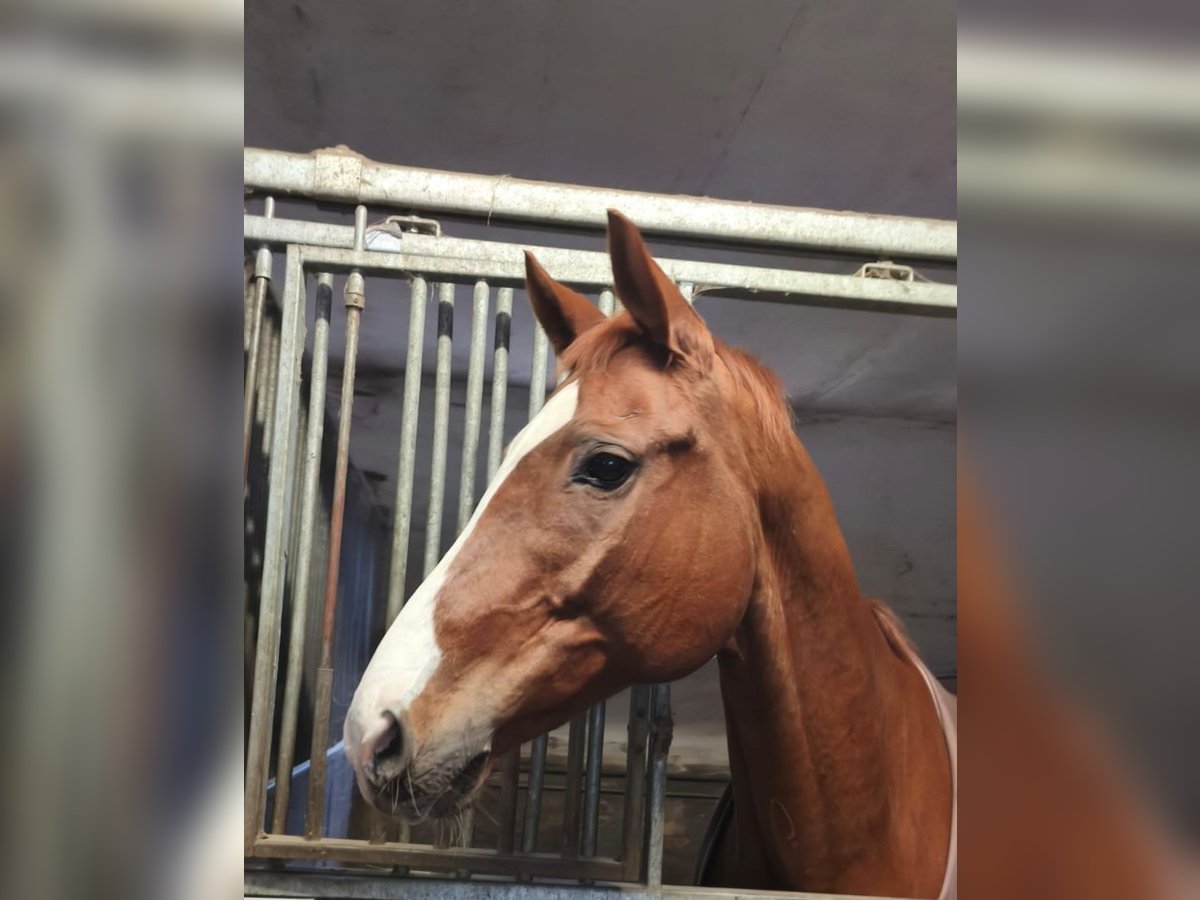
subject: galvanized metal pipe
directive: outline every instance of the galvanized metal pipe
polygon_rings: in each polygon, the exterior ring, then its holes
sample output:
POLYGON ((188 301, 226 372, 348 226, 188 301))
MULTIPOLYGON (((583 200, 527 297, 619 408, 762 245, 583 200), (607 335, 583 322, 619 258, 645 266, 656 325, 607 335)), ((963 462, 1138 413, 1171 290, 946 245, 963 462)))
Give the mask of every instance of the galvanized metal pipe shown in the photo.
POLYGON ((615 296, 613 291, 608 288, 600 292, 598 302, 598 307, 603 314, 608 317, 612 317, 615 313, 615 296))
MULTIPOLYGON (((494 329, 493 354, 493 376, 491 390, 489 428, 486 469, 489 484, 498 470, 503 453, 507 395, 508 362, 511 334, 511 318, 514 289, 505 287, 498 290, 494 329)), ((501 792, 498 816, 498 832, 497 851, 502 854, 511 854, 515 847, 515 837, 520 768, 520 746, 506 753, 499 761, 501 792)))
POLYGON ((404 605, 411 524, 416 451, 421 390, 425 316, 428 297, 428 286, 424 277, 416 276, 411 280, 408 344, 405 368, 400 448, 394 511, 393 534, 387 604, 386 625, 390 626, 404 605))
POLYGON ((253 280, 253 296, 251 334, 244 387, 243 434, 243 475, 244 485, 248 474, 248 465, 252 432, 255 419, 254 413, 259 380, 259 369, 262 339, 262 323, 270 275, 270 251, 263 247, 258 253, 258 262, 253 280), (259 276, 258 269, 263 267, 264 255, 267 276, 259 276))
POLYGON ((622 854, 626 880, 635 881, 641 878, 641 864, 643 857, 642 836, 646 817, 644 811, 646 776, 647 737, 649 732, 650 715, 649 706, 650 690, 645 685, 634 685, 630 690, 625 782, 626 788, 624 804, 622 834, 623 846, 622 854))
POLYGON ((437 343, 434 426, 429 501, 426 529, 426 539, 424 561, 424 576, 429 577, 441 556, 441 535, 447 462, 451 380, 454 303, 454 284, 439 284, 438 298, 437 343))
POLYGON ((547 336, 541 326, 535 324, 529 387, 530 392, 529 401, 529 420, 533 418, 543 406, 546 398, 547 365, 549 349, 547 336))
MULTIPOLYGON (((957 288, 951 284, 860 277, 856 275, 730 265, 660 257, 657 261, 669 277, 703 286, 704 293, 762 301, 952 316, 957 308, 957 288)), ((352 263, 461 280, 484 278, 494 285, 521 286, 524 280, 523 245, 406 234, 403 240, 403 252, 378 252, 352 263)), ((266 240, 281 246, 294 242, 335 250, 346 248, 350 231, 342 226, 265 219, 245 216, 244 229, 249 238, 266 240)), ((603 288, 611 285, 611 265, 606 253, 540 247, 536 251, 538 258, 557 279, 573 284, 603 288)), ((325 262, 339 255, 323 256, 313 251, 313 259, 325 262)), ((618 313, 624 308, 617 299, 613 307, 618 313)))
MULTIPOLYGON (((532 742, 530 771, 522 847, 523 852, 530 853, 534 851, 539 823, 548 743, 548 736, 544 734, 539 736, 532 742)), ((531 421, 541 409, 545 401, 546 372, 548 352, 548 339, 543 329, 535 323, 530 378, 530 393, 528 403, 528 417, 531 421)))
POLYGON ((278 373, 281 350, 281 340, 280 327, 272 316, 268 316, 264 333, 266 344, 266 353, 263 390, 261 400, 263 408, 263 429, 261 446, 264 457, 271 459, 273 437, 273 429, 269 426, 274 420, 278 386, 278 373))
MULTIPOLYGON (((248 463, 253 421, 253 412, 255 403, 260 352, 261 328, 268 287, 272 272, 272 252, 264 245, 257 250, 253 275, 253 298, 244 391, 243 448, 243 474, 244 486, 248 473, 248 463)), ((267 197, 264 204, 264 219, 273 219, 275 211, 275 202, 273 197, 267 197)))
POLYGON ((331 274, 323 273, 318 276, 306 437, 303 459, 299 530, 296 558, 297 570, 293 590, 293 603, 276 777, 275 802, 272 831, 279 834, 285 831, 293 765, 302 678, 315 521, 320 474, 320 463, 324 426, 329 334, 333 279, 331 274))
POLYGON ((569 725, 568 736, 567 761, 564 786, 564 803, 562 845, 562 852, 565 857, 572 858, 579 855, 581 835, 581 795, 587 720, 587 714, 581 714, 572 719, 569 725))
POLYGON ((491 392, 491 406, 487 463, 487 476, 489 483, 498 471, 504 447, 504 427, 506 411, 509 349, 511 334, 511 320, 513 297, 513 288, 503 288, 498 291, 493 356, 493 378, 491 392))
MULTIPOLYGON (((365 286, 361 273, 353 270, 347 278, 344 294, 346 313, 346 338, 339 409, 338 436, 336 450, 328 559, 326 575, 320 658, 317 674, 312 749, 310 758, 309 785, 305 835, 310 841, 319 838, 323 830, 324 794, 329 731, 332 712, 333 656, 340 561, 353 408, 354 387, 361 314, 365 301, 365 286)), ((365 228, 365 208, 360 206, 356 211, 357 242, 361 247, 361 236, 365 228)))
POLYGON ((532 742, 531 750, 530 769, 527 791, 527 799, 521 847, 523 853, 533 853, 536 849, 546 765, 547 735, 542 734, 532 742))
POLYGON ((515 845, 515 834, 517 807, 519 788, 520 748, 518 747, 503 755, 498 762, 501 787, 497 820, 497 853, 505 855, 513 853, 515 845))
POLYGON ((605 704, 602 700, 589 711, 583 832, 582 856, 591 857, 596 855, 599 813, 599 800, 602 771, 605 722, 605 704))
POLYGON ((896 257, 955 258, 958 238, 954 222, 780 206, 522 180, 510 177, 464 174, 378 163, 342 147, 301 154, 244 148, 244 184, 250 188, 352 202, 370 202, 426 212, 439 211, 489 218, 602 229, 607 226, 607 209, 619 209, 647 233, 674 237, 884 255, 896 257))
POLYGON ((460 533, 466 526, 474 509, 474 493, 481 425, 489 298, 489 289, 486 281, 480 280, 474 287, 472 305, 472 323, 470 336, 468 372, 457 525, 456 533, 460 533))
POLYGON ((290 512, 285 505, 290 476, 291 448, 295 423, 291 414, 293 393, 297 388, 297 368, 300 362, 299 346, 303 320, 301 305, 301 282, 303 275, 298 250, 290 250, 287 257, 284 293, 280 390, 283 396, 272 425, 282 451, 272 460, 268 477, 268 502, 258 628, 244 784, 244 850, 250 856, 263 833, 273 705, 278 669, 279 637, 284 576, 285 525, 290 512))
POLYGON ((652 690, 653 722, 653 743, 650 769, 646 861, 646 881, 649 886, 662 885, 663 847, 665 820, 666 771, 673 726, 670 705, 670 684, 655 684, 652 690))

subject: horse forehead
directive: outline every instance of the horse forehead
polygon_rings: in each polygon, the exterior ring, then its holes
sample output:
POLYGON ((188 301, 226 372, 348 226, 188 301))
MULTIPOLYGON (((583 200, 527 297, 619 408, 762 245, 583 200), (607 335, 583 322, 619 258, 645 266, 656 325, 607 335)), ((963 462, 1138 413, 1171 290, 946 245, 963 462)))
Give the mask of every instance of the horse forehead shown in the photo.
POLYGON ((681 401, 686 400, 686 394, 672 377, 645 364, 628 358, 617 357, 608 369, 589 373, 581 378, 577 418, 584 417, 608 416, 624 418, 633 413, 644 418, 681 411, 681 401))

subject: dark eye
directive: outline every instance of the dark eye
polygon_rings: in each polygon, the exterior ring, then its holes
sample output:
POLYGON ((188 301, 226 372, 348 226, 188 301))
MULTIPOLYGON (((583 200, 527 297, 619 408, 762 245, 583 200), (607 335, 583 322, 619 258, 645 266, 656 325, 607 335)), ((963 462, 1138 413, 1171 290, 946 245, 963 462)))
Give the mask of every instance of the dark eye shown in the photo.
POLYGON ((606 452, 600 452, 587 457, 581 464, 574 479, 606 490, 612 490, 624 484, 635 469, 635 463, 624 457, 606 452))

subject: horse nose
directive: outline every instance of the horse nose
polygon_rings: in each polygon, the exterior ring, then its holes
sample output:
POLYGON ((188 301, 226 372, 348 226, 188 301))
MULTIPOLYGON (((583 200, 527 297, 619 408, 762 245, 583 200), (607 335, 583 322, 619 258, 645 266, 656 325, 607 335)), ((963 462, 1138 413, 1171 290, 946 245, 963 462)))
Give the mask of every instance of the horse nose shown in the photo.
POLYGON ((410 759, 410 748, 411 742, 406 724, 403 717, 384 711, 364 736, 360 746, 359 762, 364 775, 377 788, 390 782, 404 772, 410 759))

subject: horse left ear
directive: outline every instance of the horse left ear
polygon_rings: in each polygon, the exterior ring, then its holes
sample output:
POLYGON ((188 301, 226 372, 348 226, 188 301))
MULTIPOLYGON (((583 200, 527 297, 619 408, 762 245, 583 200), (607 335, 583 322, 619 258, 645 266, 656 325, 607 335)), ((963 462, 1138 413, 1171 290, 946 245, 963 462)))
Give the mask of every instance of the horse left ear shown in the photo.
POLYGON ((632 317, 646 335, 676 358, 706 371, 710 365, 715 352, 712 336, 703 320, 653 259, 639 231, 627 217, 611 208, 608 212, 608 243, 616 290, 632 317))
POLYGON ((582 332, 605 320, 604 314, 585 297, 551 278, 532 253, 526 250, 526 289, 536 318, 545 331, 556 353, 560 355, 582 332))

